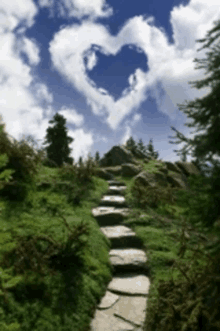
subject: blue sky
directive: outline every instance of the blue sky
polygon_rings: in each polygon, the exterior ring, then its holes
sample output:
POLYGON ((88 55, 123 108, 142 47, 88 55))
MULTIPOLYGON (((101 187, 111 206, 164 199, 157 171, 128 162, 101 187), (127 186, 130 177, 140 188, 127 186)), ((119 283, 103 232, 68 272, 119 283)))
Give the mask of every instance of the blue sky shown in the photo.
MULTIPOLYGON (((189 82, 206 78, 204 70, 196 70, 195 58, 204 58, 207 50, 196 51, 203 45, 195 41, 205 37, 207 32, 214 26, 213 22, 220 19, 220 11, 219 0, 148 0, 24 0, 0 0, 0 112, 6 125, 5 129, 10 136, 18 140, 31 135, 41 147, 50 121, 57 111, 67 119, 68 135, 75 139, 70 146, 73 150, 71 154, 76 162, 81 155, 85 159, 90 152, 93 157, 98 150, 101 157, 114 145, 124 144, 131 135, 137 141, 142 138, 146 146, 152 138, 155 150, 159 152, 159 159, 173 162, 180 159, 173 149, 180 149, 184 144, 175 145, 169 143, 170 137, 175 135, 171 125, 189 138, 193 138, 195 130, 183 125, 190 121, 185 114, 178 109, 177 104, 205 96, 210 91, 207 87, 199 90, 192 88, 189 82)), ((186 161, 192 161, 190 155, 186 161)))

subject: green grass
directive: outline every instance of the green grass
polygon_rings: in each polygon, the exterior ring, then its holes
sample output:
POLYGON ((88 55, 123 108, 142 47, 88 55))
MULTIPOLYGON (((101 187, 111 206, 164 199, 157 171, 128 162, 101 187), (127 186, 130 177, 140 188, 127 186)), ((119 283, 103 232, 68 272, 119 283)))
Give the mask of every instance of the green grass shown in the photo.
MULTIPOLYGON (((42 166, 36 177, 36 182, 51 182, 51 187, 43 190, 39 188, 31 191, 24 203, 12 203, 0 198, 0 259, 5 262, 0 265, 1 279, 0 298, 1 330, 30 331, 89 331, 92 318, 97 306, 105 292, 108 283, 112 276, 108 253, 110 248, 110 243, 100 230, 98 224, 91 214, 91 210, 99 204, 101 198, 108 188, 108 182, 92 175, 92 181, 81 186, 80 200, 74 200, 79 188, 74 181, 65 179, 69 184, 69 188, 58 189, 53 184, 65 180, 60 174, 59 169, 42 166), (49 260, 38 259, 35 251, 36 247, 40 254, 47 249, 52 249, 53 253, 49 260), (36 246, 33 240, 38 236, 45 236, 51 240, 51 245, 46 241, 39 241, 36 246), (23 256, 24 262, 17 259, 23 256), (77 235, 77 231, 82 231, 81 235, 77 235)), ((147 205, 141 208, 137 204, 132 193, 134 178, 115 176, 115 180, 123 180, 127 187, 125 198, 134 213, 123 223, 135 231, 142 240, 148 261, 151 285, 148 300, 148 307, 145 326, 147 331, 147 321, 151 316, 158 299, 158 287, 161 282, 183 277, 182 271, 176 267, 177 263, 189 265, 193 258, 193 248, 200 244, 200 250, 205 249, 204 235, 215 236, 210 230, 205 233, 203 226, 198 226, 199 218, 196 208, 192 213, 197 198, 198 206, 208 198, 205 192, 174 190, 175 203, 159 203, 156 208, 152 208, 147 205), (190 236, 184 237, 183 230, 190 236), (184 252, 182 246, 187 245, 184 252)), ((156 171, 153 162, 144 165, 145 170, 156 171)), ((200 256, 197 263, 203 266, 205 260, 200 256)))
MULTIPOLYGON (((97 304, 105 293, 106 287, 111 278, 111 268, 108 255, 110 244, 106 237, 102 234, 96 221, 91 214, 92 208, 97 207, 102 196, 109 186, 105 180, 93 176, 93 184, 88 184, 86 197, 81 201, 80 205, 73 205, 67 202, 66 192, 53 192, 53 189, 39 190, 30 193, 26 202, 22 204, 8 202, 1 199, 0 248, 1 261, 6 260, 1 276, 4 291, 0 294, 1 310, 1 330, 37 330, 41 331, 68 330, 84 331, 88 329, 97 304), (32 257, 33 249, 37 248, 28 241, 27 237, 34 238, 43 235, 51 238, 57 245, 57 250, 54 251, 55 256, 61 254, 60 264, 54 264, 52 268, 47 264, 32 257), (78 250, 80 257, 75 254, 74 245, 68 247, 70 232, 76 230, 82 222, 86 225, 88 233, 81 236, 78 250), (24 249, 23 256, 26 263, 20 263, 20 269, 14 270, 13 265, 16 261, 15 256, 23 255, 16 251, 20 245, 24 249), (27 265, 27 259, 31 260, 31 267, 27 265), (65 225, 64 218, 70 228, 65 225), (44 273, 39 267, 45 268, 44 273), (21 277, 17 280, 16 275, 21 277)), ((43 166, 36 181, 49 181, 58 180, 58 169, 52 169, 43 166)), ((39 252, 44 249, 45 242, 39 242, 39 252)))

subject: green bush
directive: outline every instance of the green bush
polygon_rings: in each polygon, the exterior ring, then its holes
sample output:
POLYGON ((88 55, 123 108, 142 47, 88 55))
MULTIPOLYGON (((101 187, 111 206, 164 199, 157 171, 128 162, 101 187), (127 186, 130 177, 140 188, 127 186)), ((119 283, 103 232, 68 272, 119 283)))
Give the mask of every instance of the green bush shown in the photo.
POLYGON ((39 168, 42 164, 43 152, 38 150, 37 154, 32 147, 28 143, 28 142, 23 140, 19 142, 18 141, 12 142, 9 139, 5 131, 0 131, 0 155, 2 154, 7 156, 7 163, 2 168, 3 172, 8 175, 8 170, 10 169, 13 171, 12 182, 7 182, 1 190, 0 193, 1 196, 12 201, 23 201, 26 197, 30 188, 32 189, 35 184, 35 176, 38 172, 39 168))

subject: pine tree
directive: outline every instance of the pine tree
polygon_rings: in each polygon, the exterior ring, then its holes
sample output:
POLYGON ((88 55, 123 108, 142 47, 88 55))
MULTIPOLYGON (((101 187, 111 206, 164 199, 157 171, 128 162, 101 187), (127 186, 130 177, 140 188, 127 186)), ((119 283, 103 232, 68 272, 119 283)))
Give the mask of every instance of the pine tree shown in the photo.
POLYGON ((159 153, 154 151, 153 143, 153 139, 150 139, 149 143, 147 147, 147 154, 155 159, 158 159, 159 153))
POLYGON ((48 122, 51 124, 55 124, 54 127, 49 127, 47 130, 46 139, 43 145, 48 144, 49 144, 49 146, 45 148, 47 155, 48 158, 56 163, 59 167, 63 165, 64 162, 71 164, 73 163, 73 158, 69 157, 69 155, 72 149, 71 149, 67 146, 75 140, 67 135, 67 128, 65 127, 66 121, 66 119, 61 115, 57 113, 56 113, 51 121, 48 122))
MULTIPOLYGON (((178 140, 174 142, 168 141, 173 144, 178 144, 184 142, 187 144, 180 150, 173 150, 180 154, 184 152, 187 154, 192 150, 192 157, 195 157, 195 163, 200 164, 200 167, 207 167, 205 162, 209 161, 213 166, 213 168, 210 172, 210 178, 211 188, 209 192, 213 197, 213 206, 218 206, 220 202, 219 194, 220 188, 220 162, 214 159, 214 156, 219 157, 220 155, 220 111, 219 113, 220 105, 220 47, 219 43, 220 33, 220 20, 214 22, 215 27, 209 31, 204 39, 197 40, 197 42, 206 42, 199 50, 209 47, 213 42, 219 41, 212 46, 210 51, 206 53, 206 59, 196 59, 193 61, 201 64, 194 69, 205 69, 207 74, 209 73, 208 77, 199 81, 190 82, 188 83, 199 89, 208 86, 211 90, 211 92, 202 98, 187 102, 183 105, 178 105, 179 108, 193 120, 193 122, 184 124, 189 127, 197 127, 196 133, 205 129, 205 133, 195 135, 193 139, 189 139, 173 127, 170 128, 177 133, 175 137, 169 137, 172 138, 179 138, 179 142, 178 140)), ((211 209, 208 217, 210 225, 214 222, 214 216, 210 219, 211 209)), ((216 209, 213 215, 218 218, 219 213, 216 209)))
POLYGON ((186 152, 183 152, 181 158, 182 163, 183 162, 187 162, 187 157, 186 152))
POLYGON ((138 149, 141 149, 139 150, 145 153, 146 153, 146 146, 144 146, 143 140, 140 138, 137 145, 138 149))
POLYGON ((100 158, 99 152, 97 151, 95 155, 95 161, 98 165, 99 164, 100 158))
POLYGON ((133 137, 131 137, 126 141, 125 148, 127 149, 131 151, 131 152, 135 150, 136 150, 137 146, 136 145, 135 139, 134 141, 133 137))
MULTIPOLYGON (((177 135, 170 138, 178 138, 181 140, 175 142, 169 141, 173 144, 178 144, 184 141, 187 144, 180 150, 174 150, 177 154, 185 150, 188 155, 190 150, 192 150, 192 156, 203 163, 208 161, 214 165, 219 164, 213 159, 213 155, 220 156, 220 134, 219 130, 220 124, 220 115, 219 111, 220 107, 219 95, 220 91, 220 72, 219 68, 220 58, 220 46, 217 44, 211 48, 210 52, 206 53, 207 57, 206 59, 196 59, 193 61, 202 64, 194 69, 206 69, 207 73, 212 73, 206 78, 200 81, 188 82, 193 86, 199 89, 208 86, 211 88, 211 92, 203 98, 183 104, 178 106, 181 110, 194 120, 193 123, 186 123, 185 125, 189 127, 193 127, 197 126, 197 132, 206 129, 205 133, 199 135, 195 135, 194 139, 188 139, 172 126, 171 129, 176 131, 177 135)), ((197 42, 207 42, 199 50, 209 47, 211 44, 219 38, 220 24, 220 20, 214 22, 215 26, 213 29, 208 32, 206 38, 198 40, 197 42), (210 36, 216 32, 217 32, 216 36, 210 36)))
POLYGON ((81 155, 79 158, 78 164, 80 168, 83 166, 83 160, 81 155))

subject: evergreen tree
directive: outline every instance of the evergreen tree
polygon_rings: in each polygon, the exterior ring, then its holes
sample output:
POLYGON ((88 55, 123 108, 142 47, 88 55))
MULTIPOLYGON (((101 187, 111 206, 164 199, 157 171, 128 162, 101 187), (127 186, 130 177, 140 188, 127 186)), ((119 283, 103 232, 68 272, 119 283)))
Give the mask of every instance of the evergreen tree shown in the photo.
POLYGON ((138 149, 141 149, 139 150, 145 153, 146 153, 146 146, 144 146, 143 140, 140 138, 137 145, 138 149))
POLYGON ((183 162, 187 162, 187 159, 186 152, 183 152, 181 158, 182 163, 183 162))
POLYGON ((133 137, 130 137, 126 142, 125 146, 126 148, 127 149, 131 151, 132 153, 132 151, 136 150, 137 146, 136 145, 135 139, 134 141, 133 137))
POLYGON ((99 165, 100 157, 99 152, 97 151, 95 155, 95 160, 99 165))
POLYGON ((147 153, 148 155, 154 157, 152 158, 158 159, 159 153, 154 151, 153 143, 153 139, 150 139, 149 143, 147 147, 147 153))
POLYGON ((196 59, 193 61, 201 64, 194 69, 205 69, 209 76, 205 79, 188 83, 199 89, 207 86, 211 88, 210 93, 201 98, 194 101, 187 102, 183 105, 178 105, 179 108, 191 118, 193 119, 193 123, 186 123, 185 125, 189 127, 198 127, 196 132, 204 130, 206 132, 195 136, 193 139, 189 139, 173 127, 170 128, 175 131, 176 131, 177 135, 170 138, 179 138, 179 141, 171 142, 169 143, 178 144, 184 141, 187 144, 180 150, 173 150, 179 154, 185 152, 188 154, 192 149, 192 157, 195 157, 197 163, 201 166, 208 166, 204 163, 208 161, 213 165, 213 169, 210 172, 211 188, 209 192, 211 195, 215 196, 215 201, 214 205, 218 206, 220 201, 219 197, 220 183, 220 162, 214 159, 214 156, 219 157, 220 155, 220 111, 219 113, 220 105, 220 47, 219 43, 220 33, 220 20, 214 22, 215 27, 209 31, 204 39, 197 40, 197 42, 207 42, 199 50, 207 48, 212 44, 217 41, 212 47, 210 51, 206 53, 206 59, 196 59))
POLYGON ((45 148, 47 155, 48 158, 56 163, 59 167, 63 165, 64 162, 71 164, 73 163, 73 158, 69 157, 69 155, 72 149, 71 149, 67 146, 75 140, 67 135, 67 128, 65 127, 66 121, 66 119, 61 115, 57 113, 56 113, 51 121, 48 122, 51 124, 55 124, 54 127, 49 127, 47 130, 47 134, 45 139, 46 139, 43 145, 48 144, 49 144, 49 146, 45 148))
POLYGON ((81 155, 79 158, 78 164, 80 168, 83 166, 83 160, 81 155))

